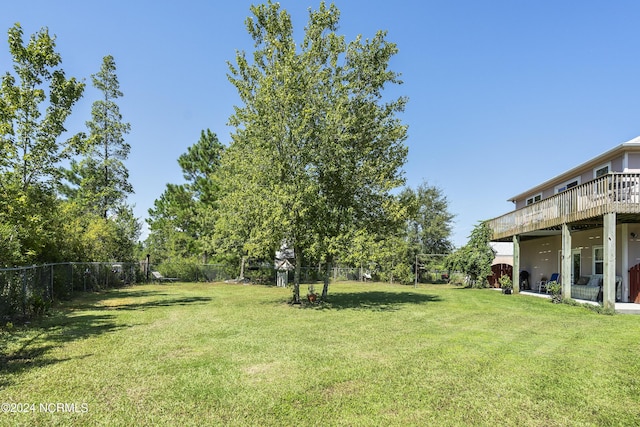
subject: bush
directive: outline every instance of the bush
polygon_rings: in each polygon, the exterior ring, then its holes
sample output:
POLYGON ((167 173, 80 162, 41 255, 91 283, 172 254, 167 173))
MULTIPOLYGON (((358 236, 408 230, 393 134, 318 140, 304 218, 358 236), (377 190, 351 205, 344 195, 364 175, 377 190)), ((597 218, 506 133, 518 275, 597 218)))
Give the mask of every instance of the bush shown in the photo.
POLYGON ((399 283, 406 285, 414 283, 414 277, 413 272, 410 265, 406 264, 397 264, 389 271, 380 272, 379 276, 381 280, 390 282, 399 283))
POLYGON ((245 276, 253 283, 258 284, 275 284, 275 269, 268 267, 261 267, 259 268, 250 270, 245 272, 245 276))
POLYGON ((451 273, 449 279, 449 284, 460 286, 465 285, 465 278, 464 274, 460 273, 451 273))
POLYGON ((41 316, 47 312, 50 308, 51 304, 49 300, 39 293, 32 295, 29 299, 29 306, 32 315, 37 316, 41 316))
POLYGON ((562 286, 557 281, 547 282, 546 287, 547 291, 551 294, 551 299, 553 303, 561 303, 562 301, 562 286))
POLYGON ((512 292, 513 286, 511 278, 507 275, 503 275, 499 278, 499 282, 504 294, 509 294, 512 292))

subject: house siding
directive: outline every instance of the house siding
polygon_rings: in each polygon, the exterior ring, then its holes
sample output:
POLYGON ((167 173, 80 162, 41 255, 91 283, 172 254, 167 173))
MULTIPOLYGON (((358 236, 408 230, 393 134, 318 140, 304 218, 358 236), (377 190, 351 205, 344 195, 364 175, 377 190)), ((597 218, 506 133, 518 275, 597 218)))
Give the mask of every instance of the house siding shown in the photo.
POLYGON ((629 169, 640 170, 640 153, 628 153, 628 166, 627 166, 629 169))
POLYGON ((610 163, 610 172, 624 172, 628 170, 640 170, 640 153, 629 152, 603 159, 599 159, 598 162, 586 163, 572 174, 562 175, 550 181, 546 187, 532 191, 531 193, 525 193, 514 200, 515 204, 515 209, 519 209, 526 206, 526 200, 538 194, 542 194, 542 199, 546 199, 555 195, 555 188, 559 185, 577 178, 583 183, 590 181, 594 179, 594 169, 610 163), (626 168, 625 165, 625 156, 626 158, 626 168))
POLYGON ((531 286, 543 279, 548 279, 552 273, 556 272, 560 273, 558 263, 558 251, 561 247, 561 236, 551 236, 524 242, 521 243, 520 250, 520 270, 526 270, 529 274, 531 286))

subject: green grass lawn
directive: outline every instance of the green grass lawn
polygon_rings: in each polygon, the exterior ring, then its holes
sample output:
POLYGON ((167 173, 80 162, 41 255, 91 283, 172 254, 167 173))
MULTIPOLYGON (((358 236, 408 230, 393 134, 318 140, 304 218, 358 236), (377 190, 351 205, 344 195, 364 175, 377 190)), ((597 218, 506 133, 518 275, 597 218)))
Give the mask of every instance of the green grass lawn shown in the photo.
POLYGON ((49 316, 26 327, 4 328, 0 334, 0 400, 3 404, 0 425, 200 425, 301 426, 305 425, 456 426, 470 425, 503 426, 631 426, 640 423, 640 316, 625 315, 607 316, 579 307, 552 304, 545 299, 486 290, 461 289, 442 285, 411 287, 384 284, 338 283, 330 287, 329 302, 320 306, 289 306, 290 289, 260 286, 217 284, 174 284, 137 286, 82 296, 53 310, 49 316))

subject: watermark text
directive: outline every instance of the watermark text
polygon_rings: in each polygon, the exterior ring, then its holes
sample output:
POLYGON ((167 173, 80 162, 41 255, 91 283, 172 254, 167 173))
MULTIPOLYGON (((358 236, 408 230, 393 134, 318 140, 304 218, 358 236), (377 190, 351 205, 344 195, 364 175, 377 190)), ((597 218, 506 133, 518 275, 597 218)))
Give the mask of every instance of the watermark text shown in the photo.
POLYGON ((14 402, 13 402, 0 403, 0 412, 3 413, 75 413, 77 414, 90 412, 88 403, 51 402, 47 403, 14 402))

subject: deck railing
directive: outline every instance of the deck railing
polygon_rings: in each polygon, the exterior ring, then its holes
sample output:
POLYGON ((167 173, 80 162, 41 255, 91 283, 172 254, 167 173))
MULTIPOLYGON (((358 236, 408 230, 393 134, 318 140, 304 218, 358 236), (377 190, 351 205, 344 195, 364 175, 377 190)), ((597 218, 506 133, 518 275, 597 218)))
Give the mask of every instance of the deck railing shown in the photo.
POLYGON ((556 227, 564 223, 571 223, 596 218, 610 212, 623 213, 640 213, 640 174, 632 173, 611 173, 569 189, 543 200, 488 221, 488 225, 493 231, 493 239, 498 240, 524 233, 556 227))

